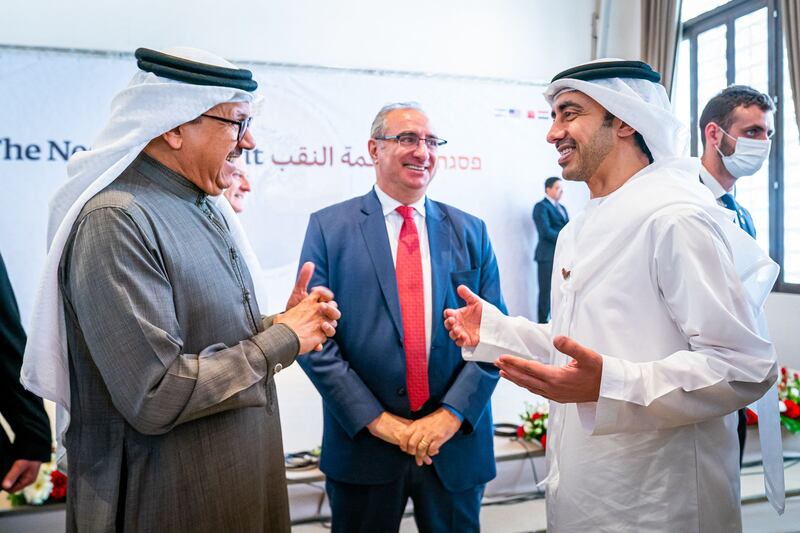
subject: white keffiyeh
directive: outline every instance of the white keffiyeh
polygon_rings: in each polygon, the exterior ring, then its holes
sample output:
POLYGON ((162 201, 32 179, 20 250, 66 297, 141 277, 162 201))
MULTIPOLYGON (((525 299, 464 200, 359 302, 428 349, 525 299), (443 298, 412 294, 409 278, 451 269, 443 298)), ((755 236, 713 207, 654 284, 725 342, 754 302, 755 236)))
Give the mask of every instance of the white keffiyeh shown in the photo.
MULTIPOLYGON (((651 152, 656 164, 662 163, 682 170, 691 169, 687 174, 687 189, 697 189, 694 177, 699 175, 699 165, 688 160, 684 163, 677 159, 687 155, 688 137, 686 129, 673 113, 664 86, 647 80, 628 78, 605 78, 588 81, 566 78, 561 78, 550 84, 543 95, 551 105, 560 94, 567 91, 578 91, 590 97, 611 113, 640 133, 651 152)), ((779 268, 755 241, 733 224, 722 224, 733 252, 734 264, 758 323, 758 334, 765 339, 769 339, 764 306, 767 297, 777 277, 779 268)), ((785 506, 783 462, 776 384, 755 404, 759 417, 759 434, 764 466, 766 493, 771 505, 781 514, 785 506)), ((718 221, 725 216, 724 212, 710 205, 708 209, 718 221)), ((595 62, 620 61, 615 59, 602 59, 595 62)))
MULTIPOLYGON (((48 253, 37 291, 21 375, 22 384, 34 393, 57 404, 56 428, 57 458, 63 464, 65 450, 62 442, 70 420, 70 384, 63 302, 58 285, 58 267, 67 238, 78 215, 88 201, 117 178, 141 152, 149 141, 178 126, 192 120, 218 104, 233 102, 253 102, 254 94, 238 89, 218 86, 194 85, 160 77, 140 70, 133 77, 129 85, 113 98, 110 118, 89 151, 76 153, 67 164, 68 180, 51 198, 48 228, 48 253)), ((251 273, 257 294, 263 294, 260 265, 239 221, 223 194, 214 199, 224 217, 251 273)), ((181 47, 164 51, 170 55, 220 67, 238 68, 222 58, 198 49, 181 47)))

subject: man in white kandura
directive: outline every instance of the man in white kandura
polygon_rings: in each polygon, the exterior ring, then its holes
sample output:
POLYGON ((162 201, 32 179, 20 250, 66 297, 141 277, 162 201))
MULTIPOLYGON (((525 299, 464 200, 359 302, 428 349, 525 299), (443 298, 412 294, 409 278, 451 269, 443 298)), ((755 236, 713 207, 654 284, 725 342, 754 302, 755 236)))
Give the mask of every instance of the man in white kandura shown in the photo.
POLYGON ((760 427, 768 497, 778 512, 783 510, 783 483, 775 382, 778 373, 774 349, 767 339, 762 307, 778 269, 698 180, 699 160, 682 157, 685 131, 672 112, 658 73, 642 62, 604 60, 573 68, 556 76, 545 92, 554 121, 547 138, 558 150, 564 179, 586 182, 592 196, 585 210, 562 230, 556 248, 552 282, 553 322, 549 325, 505 316, 462 286, 458 292, 467 303, 462 309, 445 311, 446 326, 468 360, 495 361, 503 377, 551 400, 547 453, 550 472, 546 480, 548 531, 741 531, 739 460, 735 411, 767 394, 759 403, 760 427))

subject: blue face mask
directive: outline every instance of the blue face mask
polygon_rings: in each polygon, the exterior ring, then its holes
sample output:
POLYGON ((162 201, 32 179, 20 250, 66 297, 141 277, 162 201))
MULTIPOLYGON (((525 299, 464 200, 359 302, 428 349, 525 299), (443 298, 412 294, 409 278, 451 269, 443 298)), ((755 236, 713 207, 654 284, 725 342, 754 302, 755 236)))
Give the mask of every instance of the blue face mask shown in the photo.
POLYGON ((721 157, 724 167, 736 178, 752 175, 758 171, 768 156, 771 148, 771 139, 762 140, 743 138, 745 137, 734 138, 720 127, 720 129, 724 134, 735 141, 735 150, 731 155, 727 156, 720 151, 719 146, 715 147, 721 157))

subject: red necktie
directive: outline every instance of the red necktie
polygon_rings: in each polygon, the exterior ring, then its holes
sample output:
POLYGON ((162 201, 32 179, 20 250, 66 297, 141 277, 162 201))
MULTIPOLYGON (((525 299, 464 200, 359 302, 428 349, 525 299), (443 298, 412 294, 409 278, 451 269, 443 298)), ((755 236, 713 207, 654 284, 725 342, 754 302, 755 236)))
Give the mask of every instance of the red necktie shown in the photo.
POLYGON ((404 220, 400 233, 397 251, 396 272, 404 335, 404 348, 406 356, 406 385, 411 411, 418 411, 429 397, 426 351, 424 292, 419 238, 414 218, 414 207, 400 206, 395 209, 402 215, 404 220))

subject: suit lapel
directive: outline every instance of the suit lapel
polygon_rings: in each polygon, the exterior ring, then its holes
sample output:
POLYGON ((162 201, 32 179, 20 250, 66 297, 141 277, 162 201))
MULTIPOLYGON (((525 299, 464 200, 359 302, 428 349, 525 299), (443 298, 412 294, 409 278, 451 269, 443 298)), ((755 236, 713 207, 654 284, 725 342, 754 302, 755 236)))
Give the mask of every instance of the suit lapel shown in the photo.
POLYGON ((361 223, 361 228, 365 243, 377 275, 378 281, 397 332, 402 341, 403 332, 395 268, 393 263, 392 254, 389 244, 385 220, 379 200, 373 190, 363 198, 362 212, 365 216, 361 223))
POLYGON ((445 306, 445 301, 450 281, 450 273, 453 264, 451 254, 450 224, 444 211, 434 202, 426 198, 426 223, 430 250, 431 264, 432 298, 431 352, 433 358, 434 347, 445 344, 438 338, 444 333, 443 320, 441 316, 445 306))

